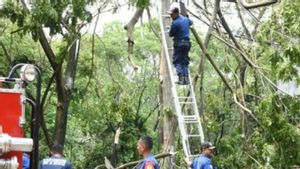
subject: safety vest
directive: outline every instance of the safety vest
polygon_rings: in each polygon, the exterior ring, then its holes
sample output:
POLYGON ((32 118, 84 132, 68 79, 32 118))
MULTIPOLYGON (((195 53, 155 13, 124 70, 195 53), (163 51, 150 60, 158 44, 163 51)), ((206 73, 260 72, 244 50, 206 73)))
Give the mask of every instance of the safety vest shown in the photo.
POLYGON ((144 167, 148 166, 146 165, 150 163, 154 166, 154 169, 158 169, 160 168, 158 163, 153 154, 150 153, 145 159, 144 157, 144 160, 137 165, 137 169, 148 169, 144 167))

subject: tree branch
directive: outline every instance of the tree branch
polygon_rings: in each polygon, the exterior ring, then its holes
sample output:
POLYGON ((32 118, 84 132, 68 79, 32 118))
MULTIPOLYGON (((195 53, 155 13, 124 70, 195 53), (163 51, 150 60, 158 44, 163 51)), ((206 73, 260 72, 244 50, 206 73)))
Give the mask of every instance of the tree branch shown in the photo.
POLYGON ((248 112, 251 117, 259 124, 259 121, 258 120, 254 115, 251 110, 250 110, 239 102, 238 101, 238 100, 235 93, 233 95, 234 101, 237 105, 245 111, 248 112))
POLYGON ((51 77, 49 81, 45 91, 42 98, 41 105, 42 114, 41 117, 41 126, 43 131, 45 135, 46 141, 49 148, 52 143, 52 141, 50 139, 45 120, 44 108, 47 97, 50 90, 50 88, 53 82, 55 77, 56 71, 55 71, 51 77))
POLYGON ((258 17, 256 19, 257 21, 252 32, 251 33, 252 37, 255 37, 258 29, 257 29, 259 25, 261 19, 265 13, 266 9, 267 8, 263 8, 259 13, 258 17))
POLYGON ((245 23, 243 17, 241 13, 240 6, 239 5, 241 4, 237 3, 236 6, 236 10, 237 8, 239 18, 241 22, 243 28, 247 37, 252 40, 253 40, 253 39, 250 32, 245 23))
POLYGON ((139 117, 138 119, 140 110, 142 103, 142 98, 147 87, 147 85, 143 85, 143 87, 138 99, 138 103, 136 113, 136 125, 139 126, 138 124, 139 122, 139 117))
MULTIPOLYGON (((138 160, 140 161, 135 161, 124 164, 114 169, 124 169, 129 167, 133 167, 140 163, 143 160, 138 160)), ((165 152, 167 153, 162 153, 155 155, 155 158, 158 159, 164 158, 168 157, 173 156, 177 153, 175 152, 165 152)), ((107 168, 106 165, 102 164, 103 165, 99 165, 94 168, 96 169, 107 168)))
POLYGON ((154 34, 159 40, 161 43, 161 37, 154 27, 152 23, 152 19, 151 15, 150 10, 151 9, 147 8, 147 12, 149 23, 151 29, 154 34))
MULTIPOLYGON (((232 40, 236 47, 237 48, 242 51, 244 51, 242 47, 240 45, 237 41, 232 33, 232 32, 227 23, 227 22, 224 17, 220 9, 218 12, 219 17, 221 21, 221 23, 225 30, 229 36, 231 40, 232 40)), ((253 68, 257 68, 257 67, 250 59, 247 55, 241 55, 243 58, 247 63, 248 64, 253 68)), ((246 52, 242 52, 244 53, 246 52)))
POLYGON ((129 22, 130 23, 127 23, 124 27, 125 30, 127 30, 127 35, 128 51, 128 59, 131 64, 137 71, 138 67, 132 62, 131 57, 131 56, 133 52, 134 40, 133 36, 134 28, 135 24, 137 23, 139 18, 143 16, 142 15, 144 10, 144 8, 140 8, 138 7, 135 12, 133 16, 129 22))
POLYGON ((145 117, 142 123, 141 121, 142 124, 147 123, 145 122, 149 119, 153 112, 155 112, 155 110, 159 108, 160 104, 158 102, 153 109, 151 109, 146 118, 145 117))
POLYGON ((50 45, 42 28, 38 28, 39 40, 42 47, 48 59, 53 70, 56 70, 58 66, 58 64, 56 62, 56 57, 50 45))
POLYGON ((98 11, 95 24, 94 26, 92 38, 92 52, 91 50, 92 55, 91 64, 91 68, 90 75, 88 77, 88 81, 86 85, 83 89, 84 92, 82 93, 88 93, 85 91, 87 91, 91 81, 91 79, 93 75, 94 65, 95 49, 95 39, 96 29, 98 25, 99 17, 100 17, 101 7, 98 10, 98 11))
MULTIPOLYGON (((198 69, 197 75, 193 78, 194 89, 195 87, 199 77, 200 75, 200 113, 203 117, 204 118, 203 114, 204 114, 205 105, 204 87, 204 69, 206 56, 207 55, 203 54, 202 55, 198 69)), ((217 16, 218 9, 219 11, 220 9, 220 0, 215 0, 213 14, 212 14, 208 30, 205 37, 204 47, 207 48, 210 40, 210 38, 212 35, 212 31, 213 31, 217 16)), ((206 127, 206 120, 204 120, 204 124, 206 127)), ((208 137, 209 137, 209 133, 207 132, 208 137)))
POLYGON ((252 2, 250 3, 244 0, 240 0, 240 1, 244 8, 249 9, 261 7, 270 5, 275 3, 279 0, 261 0, 257 2, 252 2))
POLYGON ((11 67, 13 63, 12 64, 11 56, 9 55, 7 50, 4 44, 0 41, 0 45, 2 48, 4 52, 4 54, 6 57, 10 67, 11 67))
POLYGON ((231 87, 227 81, 226 79, 218 68, 217 66, 211 57, 208 53, 201 40, 198 34, 194 28, 192 27, 191 26, 191 30, 193 34, 195 37, 196 41, 204 54, 208 59, 211 64, 222 80, 226 86, 230 91, 232 93, 234 93, 233 89, 231 87))

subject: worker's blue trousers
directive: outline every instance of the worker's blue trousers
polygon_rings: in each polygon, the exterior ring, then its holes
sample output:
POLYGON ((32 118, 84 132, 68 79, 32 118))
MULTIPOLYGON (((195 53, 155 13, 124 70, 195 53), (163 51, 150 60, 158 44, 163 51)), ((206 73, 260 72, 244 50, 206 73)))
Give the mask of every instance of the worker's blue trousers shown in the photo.
POLYGON ((188 57, 188 54, 191 47, 189 40, 179 40, 174 42, 174 48, 173 59, 173 63, 176 69, 177 73, 178 74, 185 75, 183 76, 188 75, 189 55, 188 57))

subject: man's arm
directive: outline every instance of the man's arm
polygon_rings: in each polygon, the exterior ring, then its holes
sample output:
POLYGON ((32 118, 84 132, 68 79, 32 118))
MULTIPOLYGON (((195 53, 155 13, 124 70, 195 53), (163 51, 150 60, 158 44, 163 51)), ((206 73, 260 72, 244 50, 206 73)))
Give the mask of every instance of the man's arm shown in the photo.
POLYGON ((187 157, 185 160, 186 165, 192 169, 198 169, 198 164, 197 160, 189 161, 189 160, 187 157))
POLYGON ((186 164, 188 166, 192 168, 194 167, 192 167, 194 162, 193 160, 192 162, 188 159, 190 158, 185 158, 184 161, 186 164))
POLYGON ((171 27, 169 33, 170 38, 171 37, 175 36, 177 30, 176 29, 176 24, 173 22, 171 25, 171 27))
POLYGON ((188 21, 190 26, 193 25, 193 21, 188 18, 188 21))

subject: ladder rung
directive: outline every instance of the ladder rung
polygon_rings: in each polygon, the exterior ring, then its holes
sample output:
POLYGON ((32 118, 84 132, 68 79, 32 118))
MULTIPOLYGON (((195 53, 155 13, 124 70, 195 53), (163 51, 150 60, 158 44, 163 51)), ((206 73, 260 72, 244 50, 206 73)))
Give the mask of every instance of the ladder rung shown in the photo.
POLYGON ((185 119, 196 119, 197 121, 198 117, 195 115, 188 115, 186 116, 181 116, 185 119))
POLYGON ((170 14, 164 14, 160 15, 163 17, 170 17, 170 14))
POLYGON ((199 122, 197 116, 183 116, 184 123, 198 123, 199 122))
POLYGON ((189 155, 188 158, 191 159, 195 158, 199 156, 199 154, 195 155, 189 155))
POLYGON ((188 135, 188 137, 201 137, 201 135, 197 134, 192 134, 188 135))
POLYGON ((184 102, 182 101, 187 101, 192 102, 193 100, 193 98, 178 98, 179 101, 184 102))
MULTIPOLYGON (((186 85, 181 85, 179 86, 184 87, 188 89, 189 91, 190 89, 190 84, 184 84, 186 85)), ((177 77, 177 74, 176 75, 177 77)), ((175 76, 175 75, 174 74, 174 76, 175 76)))
POLYGON ((196 102, 178 102, 181 104, 194 104, 196 102))
POLYGON ((181 96, 183 97, 178 97, 178 99, 193 99, 193 97, 187 97, 181 96))
POLYGON ((189 124, 198 123, 198 121, 194 120, 189 120, 191 121, 186 121, 183 123, 189 124))

